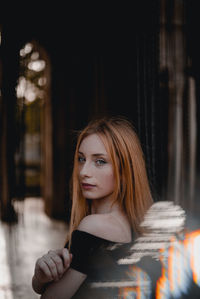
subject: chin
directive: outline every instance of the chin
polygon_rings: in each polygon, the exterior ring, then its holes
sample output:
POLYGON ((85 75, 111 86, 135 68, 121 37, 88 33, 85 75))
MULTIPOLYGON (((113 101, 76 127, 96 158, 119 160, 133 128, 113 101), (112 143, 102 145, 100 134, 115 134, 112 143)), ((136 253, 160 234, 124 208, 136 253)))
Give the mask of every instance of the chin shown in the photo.
POLYGON ((97 199, 96 197, 89 195, 85 193, 83 193, 83 196, 88 199, 92 200, 97 199))
POLYGON ((83 197, 87 198, 85 199, 93 200, 101 198, 102 197, 95 196, 91 194, 88 193, 90 192, 83 192, 82 195, 83 193, 83 197))

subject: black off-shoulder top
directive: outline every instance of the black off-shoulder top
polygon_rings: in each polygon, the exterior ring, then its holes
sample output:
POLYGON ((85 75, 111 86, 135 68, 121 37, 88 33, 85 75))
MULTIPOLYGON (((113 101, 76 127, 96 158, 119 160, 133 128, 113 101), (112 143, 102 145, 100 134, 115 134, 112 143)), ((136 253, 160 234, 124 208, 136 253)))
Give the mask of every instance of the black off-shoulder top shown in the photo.
MULTIPOLYGON (((77 292, 73 297, 82 299, 87 298, 87 299, 91 298, 96 299, 100 298, 105 299, 114 298, 118 298, 118 287, 113 285, 111 286, 105 286, 104 282, 111 282, 122 281, 130 278, 126 275, 127 265, 120 265, 116 262, 126 256, 130 254, 130 248, 133 243, 120 243, 111 241, 94 235, 84 231, 76 230, 72 234, 72 238, 70 251, 73 255, 73 258, 70 267, 78 271, 87 275, 86 279, 77 292)), ((64 246, 68 249, 68 243, 64 246)))

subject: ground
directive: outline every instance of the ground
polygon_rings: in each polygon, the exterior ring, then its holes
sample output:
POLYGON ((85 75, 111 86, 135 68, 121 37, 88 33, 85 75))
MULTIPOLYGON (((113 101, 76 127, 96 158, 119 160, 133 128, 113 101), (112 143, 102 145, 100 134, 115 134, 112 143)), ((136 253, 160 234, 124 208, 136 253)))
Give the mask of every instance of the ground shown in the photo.
POLYGON ((0 276, 0 299, 36 299, 41 297, 32 291, 31 282, 34 269, 34 265, 36 260, 50 249, 61 248, 64 244, 67 232, 67 224, 61 221, 50 219, 44 212, 44 207, 42 198, 27 198, 25 201, 15 202, 15 208, 18 213, 19 217, 18 223, 14 225, 10 225, 0 222, 0 263, 1 267, 0 276))

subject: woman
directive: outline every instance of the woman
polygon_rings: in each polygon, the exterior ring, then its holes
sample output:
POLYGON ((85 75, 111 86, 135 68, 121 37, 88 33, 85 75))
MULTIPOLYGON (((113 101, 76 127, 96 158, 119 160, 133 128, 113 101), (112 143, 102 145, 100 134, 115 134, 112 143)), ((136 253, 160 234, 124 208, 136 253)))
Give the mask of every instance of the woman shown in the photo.
MULTIPOLYGON (((72 180, 72 207, 68 240, 64 249, 50 251, 36 262, 32 284, 35 291, 40 294, 42 299, 57 298, 89 298, 91 290, 91 297, 98 293, 96 288, 88 288, 89 282, 105 280, 106 275, 110 278, 114 275, 119 279, 122 272, 117 265, 117 258, 126 251, 127 246, 131 244, 136 235, 140 234, 141 230, 139 225, 145 213, 152 203, 152 199, 146 172, 142 149, 138 138, 130 122, 123 117, 112 117, 91 121, 79 135, 75 152, 72 180), (117 255, 113 255, 107 250, 114 245, 119 245, 117 255)), ((105 294, 96 298, 106 298, 105 294)))

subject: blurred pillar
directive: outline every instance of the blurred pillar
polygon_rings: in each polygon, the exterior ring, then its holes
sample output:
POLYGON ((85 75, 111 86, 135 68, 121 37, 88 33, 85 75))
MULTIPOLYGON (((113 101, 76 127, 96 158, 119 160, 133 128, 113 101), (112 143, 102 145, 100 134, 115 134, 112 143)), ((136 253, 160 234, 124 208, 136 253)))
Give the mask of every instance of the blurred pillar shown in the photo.
POLYGON ((173 1, 161 0, 160 27, 160 67, 161 71, 167 71, 168 75, 169 105, 169 145, 168 149, 169 159, 168 190, 168 194, 169 200, 173 200, 176 204, 180 203, 183 193, 183 137, 183 102, 185 83, 186 54, 184 24, 185 26, 184 11, 184 1, 180 0, 173 1))
POLYGON ((188 148, 187 153, 188 151, 188 157, 186 167, 187 171, 186 172, 186 181, 188 182, 186 185, 187 189, 188 189, 186 193, 188 197, 189 200, 187 205, 190 210, 193 211, 194 207, 194 200, 196 193, 196 185, 197 177, 196 179, 197 173, 197 130, 198 132, 197 123, 197 119, 196 90, 196 85, 194 77, 190 75, 189 77, 188 75, 188 81, 187 86, 188 84, 187 98, 188 96, 186 110, 187 108, 188 130, 187 128, 188 134, 188 142, 187 146, 188 148))
POLYGON ((160 69, 168 74, 168 89, 169 113, 169 143, 168 148, 169 162, 168 185, 168 199, 175 201, 175 203, 181 204, 186 208, 193 208, 195 192, 196 176, 197 173, 196 168, 197 157, 196 153, 197 149, 197 120, 196 113, 197 109, 196 94, 196 87, 192 61, 189 57, 188 44, 189 40, 187 35, 188 19, 186 13, 186 3, 182 0, 171 1, 161 0, 161 7, 160 46, 160 69))
POLYGON ((54 188, 53 179, 53 126, 52 113, 51 90, 51 69, 50 60, 45 49, 36 43, 36 48, 37 46, 41 57, 46 63, 45 72, 45 76, 46 82, 44 90, 44 97, 42 101, 41 107, 42 111, 41 128, 41 156, 42 154, 41 161, 42 165, 41 166, 42 173, 41 174, 42 178, 41 185, 41 194, 44 200, 45 204, 45 211, 49 217, 54 216, 54 200, 53 192, 54 188))
POLYGON ((2 59, 2 86, 0 120, 1 118, 0 137, 0 181, 1 185, 0 191, 1 213, 1 219, 4 221, 11 222, 16 220, 16 215, 12 205, 12 200, 15 193, 15 175, 14 158, 16 137, 15 130, 15 119, 16 97, 15 89, 16 85, 18 66, 18 52, 17 45, 15 40, 15 36, 6 31, 2 27, 1 61, 2 59))

